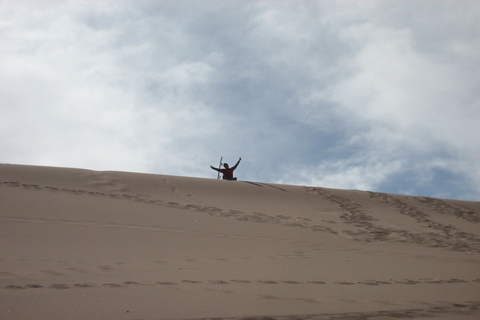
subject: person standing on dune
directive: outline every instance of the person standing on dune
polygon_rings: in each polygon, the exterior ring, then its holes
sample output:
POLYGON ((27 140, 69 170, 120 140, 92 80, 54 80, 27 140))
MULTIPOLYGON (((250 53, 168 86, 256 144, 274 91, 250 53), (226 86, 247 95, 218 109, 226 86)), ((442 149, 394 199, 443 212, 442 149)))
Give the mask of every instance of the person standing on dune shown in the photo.
POLYGON ((224 168, 225 169, 217 168, 211 166, 211 169, 215 170, 223 174, 223 179, 226 180, 231 180, 236 181, 237 179, 237 178, 233 176, 233 173, 239 164, 241 160, 241 156, 238 161, 233 167, 228 167, 230 166, 226 163, 223 164, 224 168))

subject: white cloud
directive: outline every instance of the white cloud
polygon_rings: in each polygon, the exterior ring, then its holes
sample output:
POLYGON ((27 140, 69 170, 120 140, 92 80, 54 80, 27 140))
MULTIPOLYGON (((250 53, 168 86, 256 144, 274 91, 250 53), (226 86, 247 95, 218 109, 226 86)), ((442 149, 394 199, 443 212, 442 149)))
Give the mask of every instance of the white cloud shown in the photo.
POLYGON ((402 168, 402 161, 385 162, 375 161, 367 157, 362 157, 357 159, 351 159, 327 162, 324 162, 314 167, 290 172, 284 178, 282 182, 287 183, 291 181, 298 184, 304 184, 309 185, 345 189, 373 190, 390 176, 402 168))
MULTIPOLYGON (((469 80, 477 70, 459 70, 456 59, 445 61, 443 57, 420 51, 415 46, 414 31, 406 26, 399 28, 386 27, 369 22, 352 23, 339 31, 339 37, 350 44, 352 52, 346 75, 342 79, 333 81, 325 87, 319 87, 307 94, 302 100, 311 115, 307 122, 325 117, 325 105, 332 104, 344 125, 354 127, 355 135, 343 142, 343 148, 351 150, 350 162, 323 160, 313 175, 304 181, 318 181, 325 184, 331 179, 341 186, 350 185, 360 188, 376 188, 391 176, 412 168, 411 162, 423 159, 420 165, 415 165, 416 172, 429 171, 437 167, 440 160, 452 159, 449 167, 444 169, 468 176, 478 185, 480 176, 471 168, 479 168, 477 158, 480 151, 477 126, 480 119, 479 100, 475 93, 478 81, 473 85, 469 80), (364 175, 353 159, 368 155, 364 162, 364 175), (390 161, 401 161, 404 166, 386 166, 390 161), (462 158, 469 165, 461 164, 453 159, 462 158), (375 173, 382 178, 376 179, 367 173, 375 173), (375 165, 368 165, 369 161, 378 161, 375 165), (390 167, 379 172, 378 167, 390 167), (361 145, 361 151, 353 151, 361 145), (315 104, 318 108, 315 113, 315 104)), ((470 58, 470 52, 466 49, 465 56, 458 54, 457 59, 470 58)), ((478 59, 471 64, 479 63, 478 59)))

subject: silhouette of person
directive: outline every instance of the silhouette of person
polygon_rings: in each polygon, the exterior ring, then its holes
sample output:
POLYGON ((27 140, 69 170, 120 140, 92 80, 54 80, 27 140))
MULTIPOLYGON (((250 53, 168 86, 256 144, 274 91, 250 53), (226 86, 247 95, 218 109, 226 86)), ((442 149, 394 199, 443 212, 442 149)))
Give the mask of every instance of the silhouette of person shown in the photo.
POLYGON ((212 169, 219 172, 223 174, 223 179, 226 180, 231 180, 236 181, 237 179, 237 178, 233 176, 233 173, 239 164, 241 160, 241 156, 238 161, 233 167, 228 167, 230 166, 226 163, 223 164, 224 168, 225 169, 217 168, 211 166, 211 170, 212 169))

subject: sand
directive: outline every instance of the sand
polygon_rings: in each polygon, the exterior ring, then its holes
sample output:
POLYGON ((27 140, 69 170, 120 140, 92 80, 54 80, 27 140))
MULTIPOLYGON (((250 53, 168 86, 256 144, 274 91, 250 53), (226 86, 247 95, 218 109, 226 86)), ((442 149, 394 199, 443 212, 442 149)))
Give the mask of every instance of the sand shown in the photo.
POLYGON ((414 318, 419 319, 480 319, 480 203, 359 191, 260 183, 121 172, 102 172, 76 169, 0 164, 0 319, 9 319, 370 319, 414 318))

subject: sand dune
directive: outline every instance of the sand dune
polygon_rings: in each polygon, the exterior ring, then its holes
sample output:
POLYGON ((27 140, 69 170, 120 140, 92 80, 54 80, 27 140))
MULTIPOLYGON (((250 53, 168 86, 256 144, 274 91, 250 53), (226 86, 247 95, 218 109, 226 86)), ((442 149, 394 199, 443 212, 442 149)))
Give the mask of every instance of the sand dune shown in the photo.
POLYGON ((13 165, 1 164, 0 169, 0 319, 286 319, 391 319, 395 318, 438 319, 478 319, 480 315, 480 203, 359 191, 283 185, 241 181, 234 182, 218 180, 147 174, 13 165))

